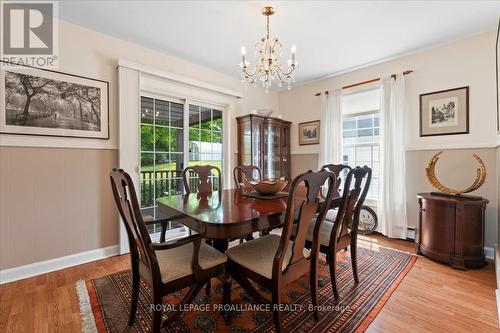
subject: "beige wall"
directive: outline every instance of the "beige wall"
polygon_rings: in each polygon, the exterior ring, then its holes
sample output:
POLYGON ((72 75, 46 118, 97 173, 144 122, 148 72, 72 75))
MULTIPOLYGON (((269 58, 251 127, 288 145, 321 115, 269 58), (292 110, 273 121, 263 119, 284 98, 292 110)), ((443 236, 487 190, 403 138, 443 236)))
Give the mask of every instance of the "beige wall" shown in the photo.
POLYGON ((318 170, 318 154, 291 154, 291 176, 294 177, 308 170, 318 170))
POLYGON ((488 176, 486 184, 474 194, 481 195, 489 199, 485 234, 486 246, 492 247, 499 234, 498 223, 500 200, 498 192, 497 171, 500 167, 500 159, 497 155, 497 146, 500 141, 496 129, 495 55, 494 48, 496 36, 494 32, 488 32, 390 61, 296 87, 291 91, 280 92, 279 97, 280 112, 284 118, 293 122, 291 135, 292 151, 292 173, 295 175, 308 169, 317 167, 317 156, 319 145, 298 146, 297 127, 299 122, 315 120, 320 118, 320 99, 313 94, 327 90, 338 89, 346 85, 410 69, 415 72, 406 78, 406 89, 408 102, 406 131, 407 187, 408 220, 409 226, 417 227, 418 223, 418 213, 415 197, 416 193, 432 190, 425 177, 425 167, 430 157, 438 150, 446 150, 438 165, 438 177, 449 186, 458 188, 468 186, 473 179, 476 166, 471 154, 476 151, 484 159, 487 166, 488 176), (470 86, 470 134, 419 138, 419 94, 462 86, 470 86))
MULTIPOLYGON (((265 94, 262 89, 242 86, 239 79, 127 42, 66 22, 60 22, 60 44, 59 71, 104 80, 110 82, 110 140, 101 140, 24 136, 0 135, 0 228, 0 270, 118 244, 118 223, 116 210, 109 187, 108 174, 118 163, 118 109, 117 62, 122 58, 155 68, 241 92, 245 96, 236 102, 235 113, 232 117, 247 113, 254 109, 278 109, 278 93, 265 94), (73 147, 69 150, 54 147, 73 147), (35 146, 23 148, 19 146, 35 146)), ((233 151, 236 149, 235 130, 231 136, 233 151)))
POLYGON ((117 152, 112 150, 72 149, 17 147, 0 147, 0 268, 3 269, 117 244, 118 240, 117 214, 112 199, 108 176, 111 168, 117 164, 117 152))

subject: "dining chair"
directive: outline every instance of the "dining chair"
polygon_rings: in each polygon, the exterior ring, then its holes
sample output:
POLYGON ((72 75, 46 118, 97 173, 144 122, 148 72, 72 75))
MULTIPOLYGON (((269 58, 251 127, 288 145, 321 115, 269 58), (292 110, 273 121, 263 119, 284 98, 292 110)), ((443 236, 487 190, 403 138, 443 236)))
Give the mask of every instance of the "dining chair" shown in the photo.
POLYGON ((229 299, 230 285, 230 279, 225 278, 225 265, 227 256, 201 241, 203 234, 194 234, 184 238, 160 243, 152 243, 141 214, 134 186, 130 176, 123 170, 113 169, 110 175, 111 186, 116 204, 125 226, 128 237, 131 257, 132 285, 132 294, 130 314, 127 326, 133 325, 137 309, 141 279, 151 288, 153 297, 151 330, 156 333, 164 326, 176 319, 181 313, 181 307, 191 302, 203 286, 208 281, 213 277, 220 276, 224 286, 224 300, 229 299), (189 287, 189 290, 174 313, 161 322, 163 311, 163 297, 168 294, 189 287))
MULTIPOLYGON (((233 175, 235 183, 237 189, 247 189, 252 188, 250 181, 262 181, 262 175, 261 170, 257 166, 249 165, 248 166, 242 165, 237 165, 233 170, 233 175)), ((253 234, 249 234, 239 240, 240 244, 245 240, 249 241, 250 240, 254 239, 253 234)), ((266 231, 259 232, 260 236, 269 233, 266 231)))
POLYGON ((222 189, 221 176, 221 172, 219 168, 215 166, 209 165, 199 165, 195 166, 189 166, 184 169, 182 174, 183 178, 184 187, 187 194, 196 192, 200 193, 205 192, 212 192, 213 190, 212 178, 214 178, 213 170, 217 170, 218 190, 221 191, 222 189), (190 180, 192 180, 192 184, 190 186, 190 180), (195 178, 191 175, 196 174, 195 178))
POLYGON ((234 168, 233 171, 234 180, 237 188, 245 188, 252 187, 249 181, 262 181, 262 174, 260 169, 256 166, 251 165, 247 166, 243 165, 239 165, 234 168))
MULTIPOLYGON (((254 300, 260 303, 269 303, 250 282, 250 279, 271 290, 272 294, 271 300, 275 327, 278 332, 282 332, 283 330, 279 305, 281 301, 280 293, 286 285, 308 273, 310 279, 312 303, 314 307, 314 318, 319 321, 319 314, 317 310, 318 300, 317 294, 318 280, 317 260, 319 251, 319 246, 313 246, 309 249, 305 248, 306 235, 313 218, 319 209, 319 213, 316 217, 315 240, 317 240, 319 229, 323 220, 333 193, 334 174, 325 170, 314 172, 310 170, 294 178, 290 188, 281 236, 274 234, 269 234, 233 247, 227 250, 229 274, 241 285, 254 300), (320 201, 318 194, 321 187, 328 180, 329 188, 325 201, 320 201), (297 196, 298 188, 302 183, 307 189, 304 197, 297 196), (291 239, 292 228, 295 223, 299 227, 295 238, 291 239)), ((319 245, 318 241, 312 243, 319 245)))
MULTIPOLYGON (((336 253, 343 249, 346 250, 350 244, 351 258, 351 262, 355 283, 359 283, 359 278, 357 268, 357 236, 359 220, 359 214, 367 194, 371 181, 372 172, 371 168, 365 166, 351 169, 348 174, 345 181, 342 193, 342 197, 338 209, 334 211, 334 215, 332 221, 326 220, 322 223, 319 229, 319 246, 320 252, 325 254, 328 262, 333 293, 336 300, 339 301, 339 296, 336 275, 336 253)), ((307 248, 315 246, 316 229, 315 220, 308 229, 306 244, 307 248)))
MULTIPOLYGON (((350 171, 352 169, 350 166, 342 164, 326 164, 322 166, 321 170, 327 170, 333 172, 336 176, 336 181, 335 179, 333 198, 340 197, 340 193, 339 191, 342 180, 340 176, 344 170, 350 171)), ((328 221, 333 222, 336 216, 338 207, 334 206, 326 212, 325 220, 328 221)), ((324 189, 320 193, 324 200, 324 193, 323 195, 324 189)))

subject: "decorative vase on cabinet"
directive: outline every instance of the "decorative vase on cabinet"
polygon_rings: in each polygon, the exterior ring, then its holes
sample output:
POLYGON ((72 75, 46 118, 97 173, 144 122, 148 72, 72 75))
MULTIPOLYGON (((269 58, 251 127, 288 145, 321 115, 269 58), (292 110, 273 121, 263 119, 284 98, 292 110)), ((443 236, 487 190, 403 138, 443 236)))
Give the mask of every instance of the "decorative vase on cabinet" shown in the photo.
POLYGON ((241 116, 237 117, 238 133, 238 165, 254 165, 261 169, 263 179, 276 179, 283 177, 290 180, 290 128, 291 122, 276 118, 252 114, 241 116))

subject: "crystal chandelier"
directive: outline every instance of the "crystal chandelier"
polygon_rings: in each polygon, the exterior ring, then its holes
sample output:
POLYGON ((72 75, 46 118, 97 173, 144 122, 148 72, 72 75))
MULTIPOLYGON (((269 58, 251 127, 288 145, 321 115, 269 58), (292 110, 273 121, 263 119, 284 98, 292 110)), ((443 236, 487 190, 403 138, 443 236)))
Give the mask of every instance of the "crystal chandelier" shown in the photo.
POLYGON ((262 14, 266 16, 267 26, 266 28, 267 32, 266 37, 262 37, 260 41, 255 44, 255 51, 256 63, 253 70, 249 70, 250 63, 245 60, 246 50, 244 46, 241 48, 242 60, 240 64, 242 75, 242 82, 256 85, 259 81, 267 93, 273 85, 273 81, 277 81, 278 87, 285 85, 290 90, 293 83, 295 82, 294 75, 297 64, 295 60, 295 54, 296 48, 294 44, 291 48, 291 59, 288 60, 287 66, 283 66, 280 62, 283 44, 275 37, 270 37, 269 28, 269 24, 270 16, 276 12, 272 7, 267 6, 262 9, 262 14))

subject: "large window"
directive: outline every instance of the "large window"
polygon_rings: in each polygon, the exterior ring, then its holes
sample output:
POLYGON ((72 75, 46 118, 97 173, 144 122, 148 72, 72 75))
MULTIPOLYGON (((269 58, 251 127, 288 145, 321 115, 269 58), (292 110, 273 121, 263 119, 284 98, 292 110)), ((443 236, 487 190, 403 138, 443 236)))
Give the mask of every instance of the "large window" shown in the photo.
MULTIPOLYGON (((223 153, 222 148, 222 111, 211 108, 195 105, 186 106, 182 101, 170 101, 142 96, 140 114, 140 145, 141 149, 140 178, 140 199, 142 212, 157 218, 156 201, 159 197, 184 193, 182 171, 186 165, 213 165, 222 170, 223 153), (186 117, 188 126, 183 126, 186 117), (184 146, 189 147, 186 153, 184 146)), ((216 191, 220 185, 215 176, 212 182, 216 191)), ((196 177, 190 174, 190 181, 194 184, 196 177)))
POLYGON ((366 165, 372 168, 372 179, 369 191, 367 195, 368 199, 377 200, 379 184, 380 148, 379 150, 380 134, 379 116, 380 108, 380 87, 375 88, 345 95, 343 98, 343 120, 342 124, 343 138, 343 162, 351 166, 361 166, 366 165))

